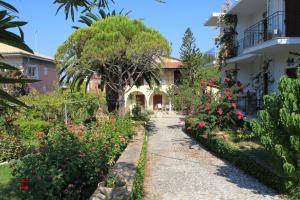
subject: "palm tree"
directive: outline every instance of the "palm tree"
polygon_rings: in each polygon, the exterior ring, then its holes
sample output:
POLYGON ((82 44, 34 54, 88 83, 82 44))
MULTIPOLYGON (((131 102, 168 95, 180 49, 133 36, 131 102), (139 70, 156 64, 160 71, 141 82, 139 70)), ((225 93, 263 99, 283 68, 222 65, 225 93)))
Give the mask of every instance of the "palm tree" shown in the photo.
MULTIPOLYGON (((3 1, 0 1, 0 7, 4 8, 4 10, 0 10, 0 43, 4 43, 8 45, 16 47, 29 52, 32 53, 34 52, 24 43, 24 35, 21 27, 28 23, 20 21, 13 21, 17 17, 10 13, 18 13, 17 9, 11 5, 3 1), (18 28, 20 35, 14 33, 9 31, 10 28, 18 28)), ((6 92, 1 85, 10 84, 15 84, 19 83, 22 84, 35 82, 38 80, 22 79, 16 79, 4 76, 0 76, 0 105, 7 107, 10 106, 7 102, 13 103, 19 105, 26 106, 24 103, 18 100, 6 92)), ((0 62, 0 71, 15 70, 20 70, 3 62, 0 62)), ((0 58, 3 59, 3 58, 0 54, 0 58)))

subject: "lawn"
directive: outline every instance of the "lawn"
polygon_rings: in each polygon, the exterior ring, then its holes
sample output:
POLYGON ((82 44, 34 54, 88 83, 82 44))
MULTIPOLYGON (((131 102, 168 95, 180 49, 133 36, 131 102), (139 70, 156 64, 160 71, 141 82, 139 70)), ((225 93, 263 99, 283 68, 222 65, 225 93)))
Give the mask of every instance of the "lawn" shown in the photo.
POLYGON ((12 178, 13 177, 11 173, 11 170, 8 165, 0 165, 0 188, 1 186, 1 185, 8 184, 12 178))

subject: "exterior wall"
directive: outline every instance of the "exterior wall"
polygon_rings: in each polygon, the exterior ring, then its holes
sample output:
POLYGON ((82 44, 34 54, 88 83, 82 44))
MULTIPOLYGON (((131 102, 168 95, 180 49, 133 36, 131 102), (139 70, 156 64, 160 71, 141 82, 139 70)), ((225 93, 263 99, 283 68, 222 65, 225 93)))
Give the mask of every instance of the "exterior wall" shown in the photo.
POLYGON ((55 87, 55 83, 57 82, 57 72, 55 64, 51 62, 48 62, 40 60, 29 58, 24 57, 23 60, 23 70, 24 74, 27 74, 28 72, 28 67, 31 66, 37 66, 38 70, 38 76, 37 78, 42 81, 35 83, 31 84, 31 87, 35 89, 40 92, 44 93, 53 91, 55 87))
POLYGON ((164 69, 161 78, 161 84, 160 88, 156 88, 151 90, 149 86, 146 84, 142 86, 138 87, 134 86, 129 92, 125 94, 125 102, 126 108, 127 110, 131 110, 136 102, 135 101, 135 95, 138 94, 143 94, 145 97, 145 105, 146 105, 145 109, 148 110, 153 110, 153 95, 158 94, 162 95, 162 107, 166 109, 170 108, 170 103, 168 98, 167 97, 167 92, 169 88, 173 85, 174 85, 174 73, 175 69, 164 69), (132 96, 130 98, 130 95, 134 95, 132 96))

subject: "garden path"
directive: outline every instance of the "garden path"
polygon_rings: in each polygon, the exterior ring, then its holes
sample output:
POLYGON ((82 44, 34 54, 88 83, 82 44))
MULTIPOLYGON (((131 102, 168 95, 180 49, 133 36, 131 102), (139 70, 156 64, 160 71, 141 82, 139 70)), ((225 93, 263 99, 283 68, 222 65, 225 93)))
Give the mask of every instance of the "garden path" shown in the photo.
POLYGON ((258 182, 256 179, 247 175, 240 170, 230 164, 219 159, 204 149, 195 141, 185 134, 182 130, 183 124, 178 116, 167 118, 153 118, 150 123, 148 154, 145 176, 145 200, 267 200, 280 199, 272 190, 258 182))

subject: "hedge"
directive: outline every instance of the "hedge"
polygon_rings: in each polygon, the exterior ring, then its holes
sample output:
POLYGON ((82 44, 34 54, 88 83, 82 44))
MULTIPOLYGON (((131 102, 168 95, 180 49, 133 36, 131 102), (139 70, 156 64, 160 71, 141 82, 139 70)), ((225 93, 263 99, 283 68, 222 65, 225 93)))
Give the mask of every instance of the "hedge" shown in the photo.
POLYGON ((234 165, 248 174, 253 176, 261 182, 273 189, 281 193, 286 193, 287 191, 286 183, 287 181, 285 178, 280 176, 266 167, 259 163, 252 157, 246 154, 236 147, 227 142, 223 138, 219 138, 214 136, 209 136, 207 140, 201 137, 197 137, 197 134, 188 134, 196 139, 205 147, 212 152, 217 156, 226 160, 230 162, 234 165))
POLYGON ((144 177, 145 167, 147 159, 147 150, 148 140, 147 133, 145 133, 143 146, 142 149, 140 159, 138 164, 137 171, 134 181, 133 186, 133 190, 131 200, 141 200, 143 199, 144 187, 144 177))

